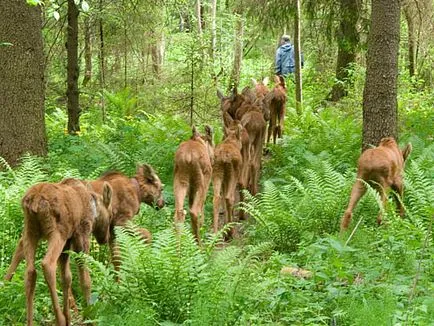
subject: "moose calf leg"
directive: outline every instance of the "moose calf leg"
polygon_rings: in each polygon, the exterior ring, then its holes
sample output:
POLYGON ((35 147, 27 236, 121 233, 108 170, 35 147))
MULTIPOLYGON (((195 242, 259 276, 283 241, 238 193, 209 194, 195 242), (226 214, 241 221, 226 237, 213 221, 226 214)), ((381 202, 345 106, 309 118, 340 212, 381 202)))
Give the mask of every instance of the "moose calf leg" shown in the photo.
POLYGON ((70 304, 70 299, 69 295, 72 293, 71 288, 72 280, 72 276, 70 268, 70 259, 68 254, 62 253, 59 258, 59 263, 61 271, 61 275, 63 291, 63 311, 65 318, 65 322, 67 326, 71 323, 70 304))
POLYGON ((385 208, 386 209, 387 202, 387 198, 386 189, 387 185, 385 183, 381 183, 381 185, 377 186, 376 187, 376 188, 380 195, 382 204, 382 209, 380 209, 380 211, 377 217, 377 224, 380 225, 381 225, 382 221, 382 212, 385 208))
POLYGON ((56 288, 56 272, 57 262, 63 250, 66 241, 62 239, 58 233, 54 233, 48 241, 48 247, 47 252, 44 258, 43 257, 42 265, 45 279, 48 286, 53 305, 53 309, 55 313, 56 321, 56 325, 62 326, 66 325, 65 317, 60 307, 57 293, 56 288))
POLYGON ((365 186, 363 185, 362 181, 358 180, 357 179, 354 185, 353 185, 349 202, 348 206, 341 221, 341 232, 346 230, 348 227, 352 217, 352 212, 354 208, 357 204, 360 198, 365 194, 366 190, 365 186))
POLYGON ((203 207, 205 199, 206 194, 205 189, 200 188, 196 193, 192 202, 192 204, 190 208, 190 212, 193 232, 197 241, 200 246, 201 244, 200 233, 201 223, 201 219, 203 219, 203 215, 202 217, 198 216, 203 212, 203 207))
POLYGON ((30 238, 27 233, 27 237, 23 239, 23 245, 25 249, 24 251, 26 263, 25 285, 26 293, 26 302, 27 326, 33 326, 33 301, 35 292, 36 280, 37 275, 35 267, 35 257, 37 242, 37 240, 33 238, 30 238))
POLYGON ((12 278, 19 264, 24 258, 24 245, 22 236, 19 240, 17 247, 15 251, 10 265, 6 274, 4 278, 5 281, 10 281, 12 278))
POLYGON ((188 186, 182 184, 176 181, 175 182, 174 188, 175 204, 175 223, 184 223, 185 219, 184 208, 183 208, 186 195, 187 194, 188 186))
MULTIPOLYGON (((226 207, 227 221, 224 222, 231 223, 233 222, 233 209, 235 201, 236 181, 237 180, 229 180, 229 184, 227 188, 227 191, 225 195, 226 207)), ((232 225, 230 229, 228 234, 231 238, 234 236, 235 230, 233 226, 232 225)))
MULTIPOLYGON (((88 305, 90 304, 91 286, 91 281, 88 268, 79 262, 78 265, 78 271, 80 284, 83 295, 85 299, 86 304, 88 305)), ((89 255, 89 246, 90 248, 89 239, 90 235, 84 235, 81 237, 76 238, 73 243, 73 247, 75 252, 83 252, 89 255)))
POLYGON ((403 186, 402 179, 399 179, 395 181, 395 182, 391 187, 394 192, 394 197, 398 210, 399 208, 399 213, 401 217, 403 217, 405 212, 404 207, 402 202, 403 200, 403 186))
POLYGON ((216 233, 218 232, 219 215, 219 211, 221 202, 221 190, 222 182, 221 178, 214 178, 213 183, 213 189, 214 193, 213 200, 213 232, 216 233))

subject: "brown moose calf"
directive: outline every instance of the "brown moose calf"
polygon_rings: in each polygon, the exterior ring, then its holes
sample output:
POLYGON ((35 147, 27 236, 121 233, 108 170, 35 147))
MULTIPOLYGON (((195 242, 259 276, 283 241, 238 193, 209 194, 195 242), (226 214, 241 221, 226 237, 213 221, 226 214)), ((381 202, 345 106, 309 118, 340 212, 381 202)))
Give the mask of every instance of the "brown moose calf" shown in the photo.
MULTIPOLYGON (((217 234, 218 228, 219 212, 221 201, 223 196, 225 203, 225 224, 232 222, 233 210, 236 189, 241 177, 242 160, 241 151, 242 146, 241 135, 243 128, 241 124, 237 121, 234 121, 233 125, 229 128, 225 128, 225 138, 223 142, 216 147, 214 152, 213 175, 212 174, 214 195, 213 200, 213 232, 217 234)), ((233 231, 231 228, 230 234, 232 237, 233 231)))
POLYGON ((181 143, 175 154, 174 165, 174 186, 175 208, 175 216, 174 218, 176 223, 181 223, 185 222, 184 203, 185 198, 188 194, 189 200, 189 209, 191 217, 193 232, 198 243, 200 244, 200 228, 204 219, 204 205, 212 174, 212 165, 214 153, 212 136, 212 130, 210 126, 206 126, 206 134, 204 137, 199 134, 194 126, 192 130, 192 137, 187 141, 181 143))
MULTIPOLYGON (((98 179, 90 182, 94 190, 98 193, 102 193, 104 184, 109 183, 113 189, 112 202, 112 218, 110 228, 110 233, 108 239, 104 243, 109 242, 112 259, 115 268, 118 272, 120 263, 118 249, 115 243, 115 239, 114 226, 123 226, 138 213, 142 202, 152 207, 159 209, 165 205, 162 193, 163 189, 162 182, 149 164, 137 165, 136 175, 131 178, 119 172, 111 171, 104 174, 98 179)), ((144 239, 151 242, 151 233, 147 230, 141 227, 140 231, 144 239)), ((95 236, 98 240, 98 234, 94 233, 95 236)))
MULTIPOLYGON (((59 183, 40 183, 33 186, 27 191, 22 200, 22 206, 24 213, 24 231, 16 250, 11 266, 14 270, 21 259, 25 258, 27 264, 25 280, 27 315, 27 325, 33 325, 33 303, 36 281, 35 255, 38 244, 41 239, 46 239, 48 243, 47 250, 42 262, 43 271, 51 297, 57 325, 70 325, 71 321, 69 305, 69 293, 71 293, 71 274, 69 262, 69 255, 63 251, 71 249, 77 252, 83 251, 88 254, 91 231, 96 231, 101 237, 102 242, 108 238, 111 209, 111 198, 112 190, 108 182, 103 185, 103 196, 98 195, 85 186, 84 182, 76 179, 67 179, 59 183), (56 269, 58 261, 61 268, 61 276, 63 289, 64 307, 62 312, 59 303, 56 288, 56 269)), ((83 266, 78 266, 81 285, 87 304, 90 299, 90 277, 87 268, 83 266)))
POLYGON ((270 118, 267 139, 267 143, 269 143, 272 135, 273 137, 273 143, 276 144, 276 138, 282 138, 284 126, 285 111, 286 99, 286 90, 285 81, 282 76, 275 76, 275 86, 271 92, 270 97, 270 118))
MULTIPOLYGON (((392 188, 400 198, 395 195, 396 202, 402 217, 404 214, 404 208, 401 201, 403 194, 403 179, 402 175, 405 162, 411 151, 412 147, 409 142, 401 151, 396 142, 392 137, 388 137, 381 140, 378 147, 369 149, 363 152, 358 161, 357 179, 352 189, 348 206, 341 221, 341 232, 347 229, 352 217, 352 212, 359 200, 366 193, 366 189, 363 180, 373 186, 380 194, 384 206, 387 201, 387 188, 392 188)), ((381 224, 382 215, 380 210, 377 220, 378 224, 381 224)))

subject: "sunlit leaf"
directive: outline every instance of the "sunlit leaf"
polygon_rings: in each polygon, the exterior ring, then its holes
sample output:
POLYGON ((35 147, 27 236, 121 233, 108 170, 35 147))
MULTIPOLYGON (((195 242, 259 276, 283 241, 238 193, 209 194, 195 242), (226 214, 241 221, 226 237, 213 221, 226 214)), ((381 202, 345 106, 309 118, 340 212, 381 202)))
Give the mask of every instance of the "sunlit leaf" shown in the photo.
POLYGON ((42 4, 40 0, 26 0, 27 4, 31 6, 38 6, 36 5, 42 4))
POLYGON ((82 1, 81 7, 82 7, 83 12, 88 12, 90 8, 88 3, 86 1, 82 1))
POLYGON ((13 46, 13 44, 9 42, 0 42, 0 46, 13 46))
POLYGON ((54 19, 58 21, 60 19, 60 15, 58 11, 54 11, 53 14, 54 19))

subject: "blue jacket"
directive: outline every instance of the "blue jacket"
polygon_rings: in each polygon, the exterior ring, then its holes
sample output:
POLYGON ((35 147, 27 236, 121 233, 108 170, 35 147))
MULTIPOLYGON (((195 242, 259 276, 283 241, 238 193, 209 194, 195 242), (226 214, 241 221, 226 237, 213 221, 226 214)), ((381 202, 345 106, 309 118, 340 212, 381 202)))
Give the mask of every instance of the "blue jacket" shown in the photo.
POLYGON ((277 49, 276 54, 275 62, 276 68, 276 75, 281 75, 286 76, 290 73, 293 73, 295 70, 294 49, 291 43, 287 42, 282 45, 277 49))

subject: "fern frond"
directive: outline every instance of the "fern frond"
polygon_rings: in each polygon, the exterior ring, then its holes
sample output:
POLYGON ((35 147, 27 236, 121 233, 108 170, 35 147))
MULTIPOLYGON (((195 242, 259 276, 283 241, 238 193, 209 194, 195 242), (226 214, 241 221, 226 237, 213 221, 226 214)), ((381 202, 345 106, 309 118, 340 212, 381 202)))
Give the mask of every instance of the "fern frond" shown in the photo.
POLYGON ((130 156, 126 153, 118 149, 115 149, 110 146, 106 144, 101 143, 100 146, 103 153, 108 156, 108 160, 110 163, 110 168, 113 169, 121 171, 128 171, 131 166, 134 165, 131 161, 130 156))

